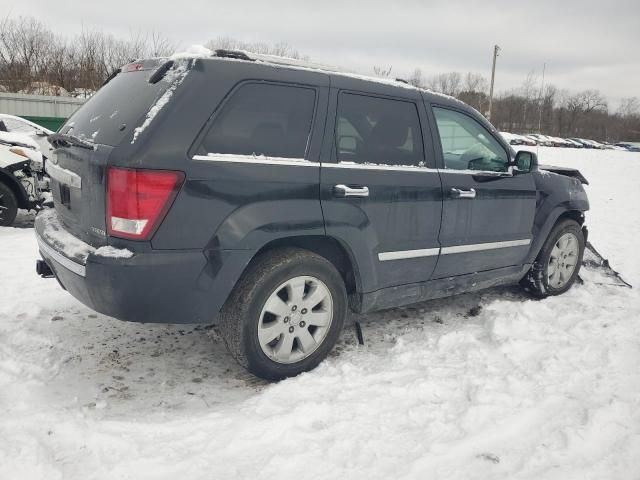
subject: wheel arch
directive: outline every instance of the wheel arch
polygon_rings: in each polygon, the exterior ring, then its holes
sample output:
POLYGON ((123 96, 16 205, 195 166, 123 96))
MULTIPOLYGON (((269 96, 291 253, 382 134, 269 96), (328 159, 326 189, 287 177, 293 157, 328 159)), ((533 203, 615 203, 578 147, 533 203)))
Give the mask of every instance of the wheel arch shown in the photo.
POLYGON ((14 175, 2 168, 0 168, 0 183, 5 185, 13 192, 17 199, 19 208, 30 208, 30 204, 27 193, 24 188, 17 179, 14 175))
POLYGON ((585 221, 585 211, 580 209, 562 205, 563 206, 557 206, 547 218, 545 222, 534 237, 531 250, 527 259, 527 263, 533 263, 537 257, 552 229, 562 220, 569 219, 576 221, 582 228, 585 235, 585 240, 586 242, 587 231, 584 225, 585 221))
POLYGON ((332 263, 341 276, 345 284, 347 294, 353 294, 362 291, 361 286, 361 281, 357 265, 353 255, 345 245, 339 240, 331 236, 313 235, 298 236, 284 237, 272 240, 264 245, 256 252, 243 272, 244 273, 257 258, 275 249, 289 247, 294 247, 310 251, 325 258, 332 263))
POLYGON ((570 219, 575 221, 581 226, 583 226, 585 221, 585 215, 583 211, 576 209, 569 209, 560 213, 560 214, 554 223, 554 226, 559 222, 564 219, 570 219))

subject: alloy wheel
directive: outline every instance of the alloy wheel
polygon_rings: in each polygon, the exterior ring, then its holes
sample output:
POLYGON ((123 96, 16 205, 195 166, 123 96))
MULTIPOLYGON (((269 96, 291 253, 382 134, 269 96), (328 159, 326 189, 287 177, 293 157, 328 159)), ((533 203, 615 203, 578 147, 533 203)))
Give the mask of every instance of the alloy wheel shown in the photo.
POLYGON ((579 256, 579 242, 574 233, 568 232, 560 237, 556 242, 551 252, 547 269, 547 279, 550 286, 556 289, 561 289, 569 282, 576 268, 579 256))
POLYGON ((298 362, 310 356, 324 341, 329 331, 333 317, 333 301, 331 293, 326 285, 320 280, 311 276, 299 276, 290 279, 283 283, 274 290, 268 298, 262 310, 258 324, 258 338, 261 349, 270 359, 278 363, 288 364, 298 362))

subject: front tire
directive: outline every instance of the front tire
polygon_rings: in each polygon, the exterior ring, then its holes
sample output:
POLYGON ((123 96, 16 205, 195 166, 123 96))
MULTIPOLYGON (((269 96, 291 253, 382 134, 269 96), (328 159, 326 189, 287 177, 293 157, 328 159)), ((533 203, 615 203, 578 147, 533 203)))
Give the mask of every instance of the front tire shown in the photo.
POLYGON ((240 279, 221 311, 221 334, 230 353, 238 362, 256 376, 269 380, 280 380, 315 368, 329 353, 337 341, 342 330, 347 308, 346 290, 341 276, 331 262, 317 254, 298 248, 285 248, 267 252, 256 259, 240 279))
POLYGON ((582 262, 585 246, 585 240, 581 227, 575 220, 565 219, 556 224, 549 235, 528 274, 522 279, 521 284, 525 290, 538 297, 542 298, 552 295, 559 295, 569 290, 577 278, 582 262))
POLYGON ((18 202, 16 197, 12 190, 8 186, 3 183, 0 183, 0 226, 11 226, 15 220, 18 210, 18 202))

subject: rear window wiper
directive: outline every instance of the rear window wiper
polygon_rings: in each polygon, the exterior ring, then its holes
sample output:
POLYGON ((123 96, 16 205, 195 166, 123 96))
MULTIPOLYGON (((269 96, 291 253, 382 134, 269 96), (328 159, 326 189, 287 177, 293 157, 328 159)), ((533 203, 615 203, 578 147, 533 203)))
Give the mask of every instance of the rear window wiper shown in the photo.
POLYGON ((91 142, 87 141, 75 136, 70 134, 55 133, 48 136, 48 140, 51 145, 55 147, 74 145, 79 147, 93 150, 95 145, 91 142))
POLYGON ((109 77, 104 81, 105 82, 101 85, 104 86, 108 83, 114 78, 121 72, 121 69, 119 68, 117 69, 109 75, 109 77))

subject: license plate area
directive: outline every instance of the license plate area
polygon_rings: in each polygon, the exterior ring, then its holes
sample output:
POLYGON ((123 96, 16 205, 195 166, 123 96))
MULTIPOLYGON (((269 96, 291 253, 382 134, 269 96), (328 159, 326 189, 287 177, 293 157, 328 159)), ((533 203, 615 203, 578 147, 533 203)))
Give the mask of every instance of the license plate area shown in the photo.
POLYGON ((68 209, 71 209, 71 196, 70 187, 67 185, 63 184, 59 184, 59 189, 60 203, 68 209))

